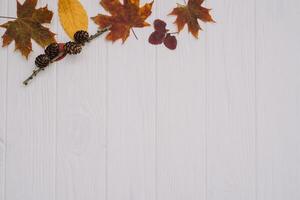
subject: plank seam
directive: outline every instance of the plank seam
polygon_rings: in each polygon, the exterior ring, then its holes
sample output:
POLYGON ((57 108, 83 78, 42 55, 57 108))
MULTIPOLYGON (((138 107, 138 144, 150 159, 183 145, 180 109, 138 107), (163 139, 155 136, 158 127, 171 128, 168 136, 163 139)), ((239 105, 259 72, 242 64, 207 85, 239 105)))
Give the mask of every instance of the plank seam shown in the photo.
MULTIPOLYGON (((155 179, 154 184, 156 185, 154 186, 155 192, 155 200, 158 200, 158 161, 157 157, 158 157, 158 119, 158 58, 158 49, 159 48, 155 47, 155 87, 155 125, 154 123, 155 128, 154 143, 155 141, 154 148, 154 155, 155 169, 154 167, 155 179)), ((155 3, 155 17, 158 18, 158 7, 155 3)))
MULTIPOLYGON (((8 125, 7 118, 8 114, 7 110, 8 106, 8 61, 9 63, 8 56, 8 47, 6 50, 6 81, 5 91, 6 95, 5 100, 5 129, 4 148, 4 179, 3 192, 4 200, 6 200, 7 192, 6 193, 7 185, 7 178, 6 174, 7 164, 7 135, 8 125)), ((9 14, 9 5, 8 0, 6 0, 7 7, 7 11, 6 14, 9 14)))
MULTIPOLYGON (((54 187, 54 199, 56 200, 57 198, 57 162, 57 153, 58 155, 57 146, 57 136, 58 130, 57 121, 58 105, 57 107, 58 97, 58 92, 57 94, 58 89, 57 76, 58 72, 57 67, 57 63, 55 63, 55 82, 55 116, 55 129, 54 142, 55 142, 54 146, 55 150, 54 148, 55 153, 54 158, 55 165, 54 170, 55 170, 54 175, 55 176, 54 179, 55 184, 54 187)), ((59 21, 57 17, 56 19, 56 29, 57 33, 59 29, 59 21)))
POLYGON ((106 75, 105 82, 105 200, 108 200, 108 109, 109 91, 108 83, 109 85, 109 75, 108 66, 109 62, 108 57, 108 46, 107 44, 105 45, 106 53, 105 58, 106 56, 105 65, 106 63, 105 70, 106 75))
POLYGON ((257 95, 257 9, 256 11, 257 5, 257 0, 254 0, 254 110, 254 129, 255 127, 254 134, 254 147, 255 167, 255 199, 258 200, 258 152, 257 148, 258 142, 258 114, 257 95))

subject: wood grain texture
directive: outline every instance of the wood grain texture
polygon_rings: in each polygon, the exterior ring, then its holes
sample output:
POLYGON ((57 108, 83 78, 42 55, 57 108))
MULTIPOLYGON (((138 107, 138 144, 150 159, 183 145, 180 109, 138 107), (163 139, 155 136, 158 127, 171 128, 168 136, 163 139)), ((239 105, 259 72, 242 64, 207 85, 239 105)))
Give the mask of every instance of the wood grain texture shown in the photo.
POLYGON ((298 20, 300 16, 300 2, 295 0, 279 1, 273 1, 263 0, 257 2, 256 32, 257 82, 257 112, 258 122, 257 145, 258 187, 258 200, 280 200, 284 199, 295 200, 300 199, 300 149, 299 145, 300 139, 299 135, 300 131, 300 83, 299 79, 300 69, 300 60, 299 55, 300 51, 299 42, 300 29, 298 20))
MULTIPOLYGON (((34 43, 33 48, 36 51, 30 55, 28 62, 18 53, 14 53, 14 46, 10 45, 8 49, 9 53, 7 58, 8 62, 7 85, 7 112, 6 171, 6 199, 16 200, 17 199, 53 199, 55 194, 55 156, 54 152, 55 142, 55 72, 52 68, 37 78, 33 84, 26 88, 22 84, 22 80, 34 70, 32 64, 36 55, 44 50, 34 43)), ((16 1, 9 1, 9 9, 8 16, 16 16, 16 1)), ((47 1, 39 1, 38 6, 44 6, 47 1)), ((50 8, 55 4, 47 2, 50 8)))
MULTIPOLYGON (((103 42, 101 37, 84 46, 82 53, 76 56, 68 56, 63 60, 57 64, 57 94, 56 98, 57 104, 57 133, 56 140, 57 144, 56 155, 56 200, 71 200, 94 199, 105 199, 105 193, 106 187, 105 182, 106 176, 105 172, 106 160, 105 154, 106 150, 106 70, 107 54, 106 47, 103 42)), ((82 4, 90 15, 94 15, 99 11, 99 7, 96 2, 92 3, 87 0, 81 0, 82 4)), ((65 32, 59 26, 59 40, 65 42, 69 40, 65 32)), ((90 33, 96 33, 96 26, 90 25, 90 33)))
MULTIPOLYGON (((200 32, 200 39, 196 40, 192 35, 187 33, 186 29, 178 35, 178 47, 176 51, 171 51, 163 46, 158 47, 157 54, 157 148, 157 200, 164 200, 168 199, 177 200, 187 199, 191 200, 202 199, 206 199, 206 103, 206 79, 205 40, 206 36, 205 32, 200 32)), ((175 17, 166 17, 166 14, 171 12, 172 8, 176 5, 176 1, 157 1, 158 16, 164 19, 167 19, 171 32, 176 32, 177 28, 171 23, 175 21, 175 17)))
MULTIPOLYGON (((150 200, 155 199, 155 99, 155 48, 149 45, 147 41, 148 36, 152 30, 150 27, 141 29, 137 28, 134 29, 138 37, 137 41, 132 33, 124 44, 119 41, 113 44, 109 41, 108 48, 107 73, 107 199, 138 200, 150 200)), ((147 20, 152 23, 155 12, 153 16, 147 20)), ((147 1, 141 1, 142 4, 147 1)))
MULTIPOLYGON (((7 48, 1 48, 0 51, 0 104, 0 199, 5 199, 5 164, 6 144, 6 110, 7 80, 7 54, 8 56, 7 48)), ((0 13, 2 13, 8 15, 8 1, 6 0, 5 1, 1 1, 0 13)), ((4 22, 6 20, 0 19, 0 23, 4 22)))
POLYGON ((207 32, 207 71, 206 75, 207 81, 207 155, 207 200, 217 200, 221 199, 228 200, 236 199, 251 200, 255 199, 256 195, 255 187, 256 181, 255 158, 255 68, 255 47, 254 43, 255 33, 255 1, 209 1, 207 6, 213 8, 212 12, 217 22, 216 25, 209 26, 207 32))

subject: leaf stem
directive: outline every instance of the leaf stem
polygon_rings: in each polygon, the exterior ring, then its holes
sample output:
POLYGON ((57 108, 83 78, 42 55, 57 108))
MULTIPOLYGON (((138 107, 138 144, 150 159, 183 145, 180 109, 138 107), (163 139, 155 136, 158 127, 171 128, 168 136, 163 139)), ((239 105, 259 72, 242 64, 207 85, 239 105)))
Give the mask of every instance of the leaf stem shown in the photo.
POLYGON ((18 19, 14 17, 1 16, 0 17, 0 18, 9 19, 18 19))
POLYGON ((179 34, 178 30, 177 32, 172 32, 168 34, 174 35, 175 34, 179 34))
POLYGON ((137 41, 138 39, 138 38, 133 28, 131 28, 131 30, 134 35, 136 39, 137 41))

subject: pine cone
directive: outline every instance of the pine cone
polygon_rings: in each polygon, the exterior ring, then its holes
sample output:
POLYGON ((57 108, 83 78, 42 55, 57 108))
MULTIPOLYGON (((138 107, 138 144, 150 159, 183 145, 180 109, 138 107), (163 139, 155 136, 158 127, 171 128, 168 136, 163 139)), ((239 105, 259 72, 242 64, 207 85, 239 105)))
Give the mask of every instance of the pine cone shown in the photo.
POLYGON ((77 31, 74 35, 74 38, 75 42, 80 43, 78 44, 83 44, 89 41, 89 33, 87 31, 79 30, 81 31, 77 31))
POLYGON ((64 48, 65 52, 72 55, 77 54, 79 54, 82 50, 82 49, 81 45, 74 42, 67 42, 64 46, 64 48))
POLYGON ((47 67, 50 63, 50 59, 47 55, 43 54, 39 55, 37 58, 36 56, 35 65, 39 68, 43 68, 47 67))
POLYGON ((52 60, 58 56, 59 54, 59 44, 57 43, 53 43, 49 45, 45 50, 45 54, 52 60))

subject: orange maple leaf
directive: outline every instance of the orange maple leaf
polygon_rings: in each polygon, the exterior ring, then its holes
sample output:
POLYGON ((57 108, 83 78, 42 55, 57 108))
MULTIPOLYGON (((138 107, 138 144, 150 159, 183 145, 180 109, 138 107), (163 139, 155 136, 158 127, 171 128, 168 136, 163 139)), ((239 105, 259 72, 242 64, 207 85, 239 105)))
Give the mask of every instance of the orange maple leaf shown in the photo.
POLYGON ((192 33, 194 37, 198 38, 199 29, 200 30, 202 30, 199 24, 198 19, 199 19, 204 22, 215 22, 209 13, 211 9, 207 9, 207 8, 201 6, 204 1, 205 0, 189 0, 187 4, 188 5, 182 5, 178 4, 176 8, 174 8, 170 15, 176 15, 177 17, 175 23, 177 25, 179 33, 184 27, 186 23, 188 26, 188 31, 192 33))
POLYGON ((3 47, 9 45, 15 39, 15 49, 21 51, 22 55, 28 58, 28 56, 32 50, 31 38, 37 42, 40 46, 44 47, 56 41, 54 37, 56 35, 47 28, 42 26, 41 24, 46 23, 50 23, 54 13, 48 10, 47 6, 42 8, 36 9, 35 8, 37 4, 37 0, 27 0, 21 5, 17 0, 17 19, 13 21, 10 21, 4 24, 0 25, 0 27, 7 29, 3 36, 2 35, 3 41, 3 47))
POLYGON ((101 0, 100 4, 105 10, 111 14, 111 16, 100 14, 92 18, 95 23, 98 24, 101 29, 110 26, 110 31, 106 38, 108 40, 115 41, 122 38, 123 43, 129 37, 131 28, 136 27, 141 28, 146 26, 150 26, 150 24, 144 21, 152 14, 152 10, 153 0, 151 3, 147 3, 143 6, 139 8, 140 0, 124 0, 122 5, 119 0, 101 0))

